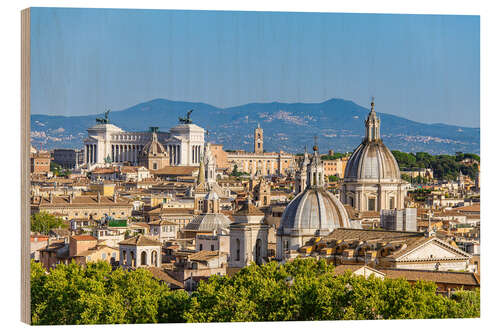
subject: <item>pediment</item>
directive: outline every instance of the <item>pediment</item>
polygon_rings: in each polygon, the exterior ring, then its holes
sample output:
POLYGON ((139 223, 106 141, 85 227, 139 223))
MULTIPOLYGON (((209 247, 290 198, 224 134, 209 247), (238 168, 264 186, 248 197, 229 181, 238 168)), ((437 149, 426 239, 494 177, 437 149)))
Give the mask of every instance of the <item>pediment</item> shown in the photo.
POLYGON ((404 253, 396 258, 397 261, 409 261, 432 260, 447 260, 468 259, 469 255, 457 248, 455 248, 447 243, 436 238, 434 238, 420 245, 408 252, 404 253))

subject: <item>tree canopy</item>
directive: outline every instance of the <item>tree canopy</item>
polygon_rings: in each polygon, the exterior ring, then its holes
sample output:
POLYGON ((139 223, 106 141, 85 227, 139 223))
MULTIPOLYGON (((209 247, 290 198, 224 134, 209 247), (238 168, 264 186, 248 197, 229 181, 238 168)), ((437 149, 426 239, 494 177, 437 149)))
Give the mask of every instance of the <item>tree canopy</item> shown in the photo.
POLYGON ((65 227, 65 223, 62 219, 45 212, 39 212, 30 216, 30 220, 31 224, 31 231, 44 234, 48 234, 51 229, 65 227))
POLYGON ((470 159, 479 162, 480 158, 475 154, 458 152, 454 155, 431 155, 425 152, 407 153, 396 150, 392 152, 402 170, 412 170, 420 168, 428 168, 433 170, 434 178, 448 180, 453 180, 457 178, 460 172, 474 180, 477 178, 478 168, 478 164, 473 164, 467 165, 459 162, 461 162, 466 159, 470 159))
POLYGON ((338 276, 334 275, 334 266, 325 261, 310 258, 294 260, 281 265, 275 262, 260 266, 253 264, 232 276, 211 276, 208 282, 200 282, 197 290, 190 295, 184 291, 172 291, 165 285, 154 279, 149 271, 142 269, 128 272, 121 269, 112 270, 110 265, 104 262, 92 263, 85 268, 77 264, 59 265, 47 274, 39 263, 32 262, 31 277, 31 307, 33 324, 72 324, 194 322, 265 321, 366 319, 466 318, 479 316, 480 302, 479 291, 458 291, 452 298, 436 295, 436 286, 430 282, 411 284, 405 280, 379 279, 372 276, 366 279, 348 272, 338 276))

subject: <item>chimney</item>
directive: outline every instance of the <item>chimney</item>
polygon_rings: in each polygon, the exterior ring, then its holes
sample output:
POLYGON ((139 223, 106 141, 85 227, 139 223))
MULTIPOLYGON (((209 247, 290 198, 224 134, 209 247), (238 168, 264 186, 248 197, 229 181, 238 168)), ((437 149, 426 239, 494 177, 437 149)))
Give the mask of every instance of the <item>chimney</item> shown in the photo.
POLYGON ((73 203, 73 194, 72 192, 69 196, 69 202, 70 204, 73 203))
POLYGON ((53 194, 54 193, 50 192, 49 197, 49 202, 52 203, 53 203, 53 194))
POLYGON ((97 193, 97 202, 100 203, 101 201, 101 195, 99 190, 97 193))
POLYGON ((116 203, 117 201, 117 195, 116 191, 113 195, 113 202, 116 203))

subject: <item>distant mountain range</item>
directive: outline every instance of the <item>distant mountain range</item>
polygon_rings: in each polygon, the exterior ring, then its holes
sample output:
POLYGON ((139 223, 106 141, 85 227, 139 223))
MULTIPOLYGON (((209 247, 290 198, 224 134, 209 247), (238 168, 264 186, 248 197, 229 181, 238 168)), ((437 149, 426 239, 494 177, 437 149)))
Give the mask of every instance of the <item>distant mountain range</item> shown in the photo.
MULTIPOLYGON (((110 122, 124 130, 135 131, 147 131, 150 126, 159 126, 161 131, 167 131, 178 123, 178 116, 184 116, 188 110, 194 109, 192 116, 193 122, 209 131, 208 141, 225 145, 224 149, 242 149, 250 151, 253 149, 253 130, 259 123, 264 131, 264 150, 272 151, 302 152, 305 145, 312 148, 314 135, 318 137, 318 144, 321 152, 326 152, 330 149, 341 152, 352 151, 361 141, 364 135, 364 122, 369 110, 350 101, 341 99, 331 99, 321 103, 253 103, 227 108, 219 108, 208 104, 155 99, 123 110, 111 111, 109 115, 110 122)), ((381 131, 384 142, 390 149, 411 152, 425 151, 434 154, 453 154, 458 151, 480 154, 480 129, 442 124, 425 124, 377 111, 376 105, 375 109, 381 120, 381 131)), ((86 129, 95 124, 95 118, 103 115, 69 116, 37 115, 31 115, 31 134, 32 144, 36 149, 71 148, 81 148, 83 139, 87 136, 86 129)))

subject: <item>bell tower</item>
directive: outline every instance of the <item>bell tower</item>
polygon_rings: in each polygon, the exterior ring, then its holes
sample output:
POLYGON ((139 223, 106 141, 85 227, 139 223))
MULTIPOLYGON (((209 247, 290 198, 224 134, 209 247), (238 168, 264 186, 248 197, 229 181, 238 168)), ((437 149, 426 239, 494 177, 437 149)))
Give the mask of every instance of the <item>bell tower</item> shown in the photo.
POLYGON ((255 129, 254 134, 254 153, 263 153, 263 130, 260 126, 260 124, 257 125, 259 126, 255 129))

